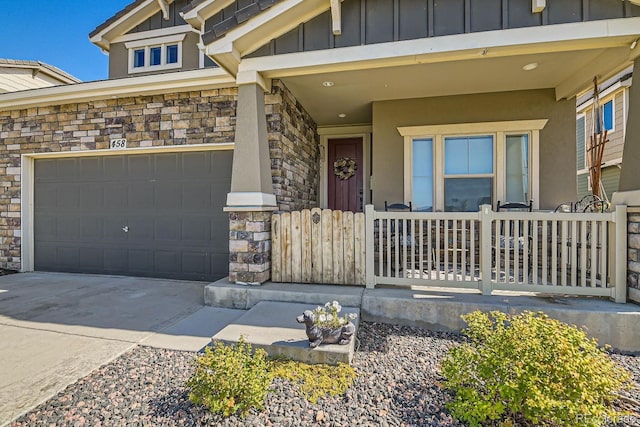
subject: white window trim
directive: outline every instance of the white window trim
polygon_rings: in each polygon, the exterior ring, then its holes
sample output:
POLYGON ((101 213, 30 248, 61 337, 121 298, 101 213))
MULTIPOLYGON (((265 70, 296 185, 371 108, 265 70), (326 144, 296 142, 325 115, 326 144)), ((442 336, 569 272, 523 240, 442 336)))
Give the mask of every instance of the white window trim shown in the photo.
POLYGON ((612 128, 607 130, 607 132, 612 133, 616 131, 616 99, 615 95, 610 98, 603 101, 600 108, 602 109, 603 127, 604 125, 604 107, 607 103, 611 102, 612 104, 612 128))
POLYGON ((506 159, 504 155, 506 136, 516 134, 529 134, 530 152, 530 192, 534 208, 539 209, 539 131, 544 128, 548 121, 547 119, 472 123, 400 127, 396 128, 404 139, 404 203, 412 201, 413 176, 412 165, 412 143, 414 139, 429 138, 433 139, 434 149, 434 211, 444 211, 444 152, 443 145, 445 137, 451 136, 490 135, 494 136, 494 201, 504 200, 506 183, 505 178, 506 159))
POLYGON ((125 43, 125 46, 128 50, 128 70, 129 74, 161 70, 176 69, 182 67, 182 44, 187 34, 179 34, 147 39, 137 40, 125 43), (178 61, 175 63, 166 64, 166 47, 170 45, 178 45, 178 61), (157 65, 150 65, 150 47, 161 47, 161 64, 157 65), (134 60, 135 50, 145 49, 145 65, 142 67, 134 67, 134 60))

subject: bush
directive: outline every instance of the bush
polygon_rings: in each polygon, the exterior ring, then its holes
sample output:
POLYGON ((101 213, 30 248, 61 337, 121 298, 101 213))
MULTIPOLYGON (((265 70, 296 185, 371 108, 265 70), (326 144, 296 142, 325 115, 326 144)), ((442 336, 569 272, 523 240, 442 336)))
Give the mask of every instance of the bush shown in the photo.
POLYGON ((630 374, 614 363, 604 349, 598 348, 596 339, 589 339, 582 330, 552 319, 542 313, 527 312, 513 316, 498 312, 484 313, 477 311, 462 317, 469 327, 463 331, 470 341, 452 349, 441 364, 446 387, 456 394, 448 406, 454 416, 475 426, 492 421, 500 422, 504 425, 525 424, 563 426, 596 426, 617 414, 610 405, 616 398, 616 392, 630 385, 630 374))
POLYGON ((270 368, 274 377, 285 379, 297 385, 302 395, 311 403, 316 404, 319 398, 327 395, 334 396, 344 394, 352 384, 356 376, 355 371, 349 364, 340 363, 335 366, 320 364, 316 364, 312 365, 300 362, 288 360, 273 360, 270 368))
POLYGON ((213 349, 206 347, 204 355, 197 357, 195 371, 187 382, 187 386, 191 389, 189 396, 191 402, 207 407, 212 412, 227 416, 237 413, 244 417, 251 407, 262 409, 272 379, 267 369, 268 365, 267 354, 264 350, 258 349, 254 352, 251 345, 246 343, 242 336, 236 345, 228 346, 220 342, 215 343, 213 349))

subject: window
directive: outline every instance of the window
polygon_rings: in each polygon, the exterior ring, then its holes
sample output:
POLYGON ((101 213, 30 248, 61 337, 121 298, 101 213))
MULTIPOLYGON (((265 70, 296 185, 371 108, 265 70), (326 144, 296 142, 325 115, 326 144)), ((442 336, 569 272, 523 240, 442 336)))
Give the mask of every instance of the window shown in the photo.
POLYGON ((614 101, 613 99, 603 104, 602 108, 602 112, 603 120, 604 130, 611 131, 614 129, 614 101))
POLYGON ((134 67, 138 68, 139 67, 144 67, 145 63, 145 50, 143 49, 138 49, 134 51, 134 67))
POLYGON ((477 211, 480 205, 492 200, 494 161, 494 139, 492 135, 485 136, 449 137, 444 137, 444 203, 446 211, 477 211))
POLYGON ((497 200, 513 202, 527 202, 532 199, 537 203, 538 193, 538 148, 539 130, 546 126, 547 119, 522 121, 403 127, 397 129, 405 139, 405 202, 411 201, 417 211, 477 211, 482 204, 494 204, 497 200))
POLYGON ((159 70, 180 68, 182 65, 182 42, 187 34, 177 34, 168 36, 149 39, 137 40, 125 43, 125 47, 129 50, 129 73, 145 72, 159 70))
POLYGON ((166 62, 169 64, 173 64, 178 62, 178 45, 169 45, 167 46, 166 47, 166 58, 167 58, 166 62))

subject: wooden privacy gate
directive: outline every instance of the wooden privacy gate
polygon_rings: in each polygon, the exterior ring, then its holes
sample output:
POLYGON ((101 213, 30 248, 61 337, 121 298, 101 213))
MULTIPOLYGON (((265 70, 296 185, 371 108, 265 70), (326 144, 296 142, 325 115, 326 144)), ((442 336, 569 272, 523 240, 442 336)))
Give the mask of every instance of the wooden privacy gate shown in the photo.
POLYGON ((365 219, 362 213, 315 209, 273 214, 272 219, 272 281, 277 282, 331 284, 365 285, 365 219))

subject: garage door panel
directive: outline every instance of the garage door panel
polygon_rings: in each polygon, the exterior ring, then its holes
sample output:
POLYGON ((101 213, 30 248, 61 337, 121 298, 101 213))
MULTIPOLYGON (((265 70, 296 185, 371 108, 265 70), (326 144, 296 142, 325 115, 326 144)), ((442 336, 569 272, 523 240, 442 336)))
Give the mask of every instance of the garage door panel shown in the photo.
POLYGON ((57 189, 56 184, 52 183, 38 183, 36 187, 36 191, 34 193, 34 207, 39 208, 45 210, 55 209, 57 206, 57 189))
POLYGON ((211 233, 211 226, 209 217, 202 216, 200 217, 194 217, 184 218, 180 221, 182 225, 181 230, 181 239, 187 241, 209 241, 208 237, 211 233))
POLYGON ((83 212, 92 211, 100 211, 104 209, 104 187, 102 183, 91 182, 89 183, 79 183, 79 206, 83 212))
POLYGON ((57 180, 63 180, 76 179, 78 174, 78 160, 74 158, 72 159, 59 159, 57 171, 57 180))
POLYGON ((155 219, 154 224, 155 229, 154 230, 155 239, 160 240, 179 240, 180 236, 180 229, 181 225, 179 221, 172 217, 161 217, 155 219))
POLYGON ((36 179, 49 180, 53 180, 57 179, 58 162, 57 159, 43 159, 37 161, 34 168, 35 172, 36 179))
POLYGON ((97 273, 198 280, 215 280, 228 274, 228 214, 223 212, 230 186, 232 152, 228 151, 169 153, 137 155, 94 156, 72 159, 39 159, 35 161, 34 217, 35 245, 35 268, 40 270, 97 273))
POLYGON ((155 203, 153 199, 154 191, 154 187, 155 183, 152 181, 146 180, 148 181, 133 182, 129 185, 128 196, 128 207, 134 209, 147 209, 155 203))
POLYGON ((115 215, 113 216, 107 216, 103 217, 104 231, 104 238, 107 242, 111 242, 116 241, 121 243, 127 240, 128 234, 123 229, 127 224, 126 218, 120 215, 115 215))
POLYGON ((104 237, 104 224, 102 218, 94 215, 85 215, 80 218, 81 225, 80 228, 80 236, 83 241, 87 241, 102 240, 104 237))
POLYGON ((155 160, 155 178, 158 180, 163 180, 167 179, 171 180, 179 177, 179 153, 165 153, 156 155, 155 160))
POLYGON ((153 176, 153 164, 151 155, 133 155, 128 157, 128 174, 129 178, 137 179, 141 179, 150 178, 153 176))
POLYGON ((130 249, 128 252, 128 264, 129 270, 135 273, 143 272, 144 273, 152 273, 154 270, 154 262, 153 251, 149 249, 130 249))
POLYGON ((184 184, 182 190, 182 201, 181 208, 191 211, 194 210, 208 210, 211 206, 211 197, 210 184, 206 182, 197 182, 195 183, 184 184))
POLYGON ((208 156, 203 156, 196 152, 191 153, 184 153, 182 157, 182 172, 181 176, 185 178, 202 178, 206 179, 211 177, 211 166, 208 156))
POLYGON ((162 273, 171 273, 176 274, 181 271, 180 260, 180 254, 176 251, 167 251, 159 250, 154 253, 155 270, 162 273))
POLYGON ((176 196, 180 194, 182 188, 181 183, 173 182, 164 182, 156 184, 155 188, 155 204, 158 209, 180 209, 181 198, 176 196))
POLYGON ((122 274, 128 272, 128 250, 121 248, 105 248, 104 251, 103 265, 106 272, 118 273, 122 274))
POLYGON ((125 156, 105 156, 102 160, 103 177, 113 180, 119 179, 121 180, 127 178, 127 171, 126 167, 125 156))
POLYGON ((111 210, 123 210, 127 208, 128 196, 128 185, 124 182, 111 181, 104 183, 104 205, 106 209, 111 210))
POLYGON ((94 271, 99 271, 103 269, 104 263, 104 254, 103 249, 90 247, 80 248, 79 255, 79 265, 93 270, 94 271))
POLYGON ((139 241, 153 241, 154 237, 154 226, 153 219, 146 215, 141 215, 137 216, 129 216, 126 221, 126 227, 128 227, 128 231, 126 232, 128 240, 139 241))
POLYGON ((79 240, 80 236, 80 229, 79 218, 75 216, 63 215, 57 217, 57 228, 56 239, 63 241, 70 241, 79 240))
POLYGON ((79 171, 78 180, 94 180, 102 178, 102 169, 101 165, 102 159, 99 157, 92 157, 88 158, 79 158, 79 171))
POLYGON ((59 183, 57 186, 57 208, 62 209, 77 209, 80 205, 80 190, 79 192, 80 185, 76 183, 59 183))
POLYGON ((209 272, 207 268, 207 261, 209 254, 205 252, 200 251, 196 252, 192 252, 184 251, 182 254, 182 267, 184 271, 188 271, 198 275, 207 276, 209 272))
POLYGON ((40 239, 44 241, 51 240, 55 240, 57 237, 57 216, 48 214, 42 214, 35 217, 34 224, 34 232, 38 237, 40 239))

